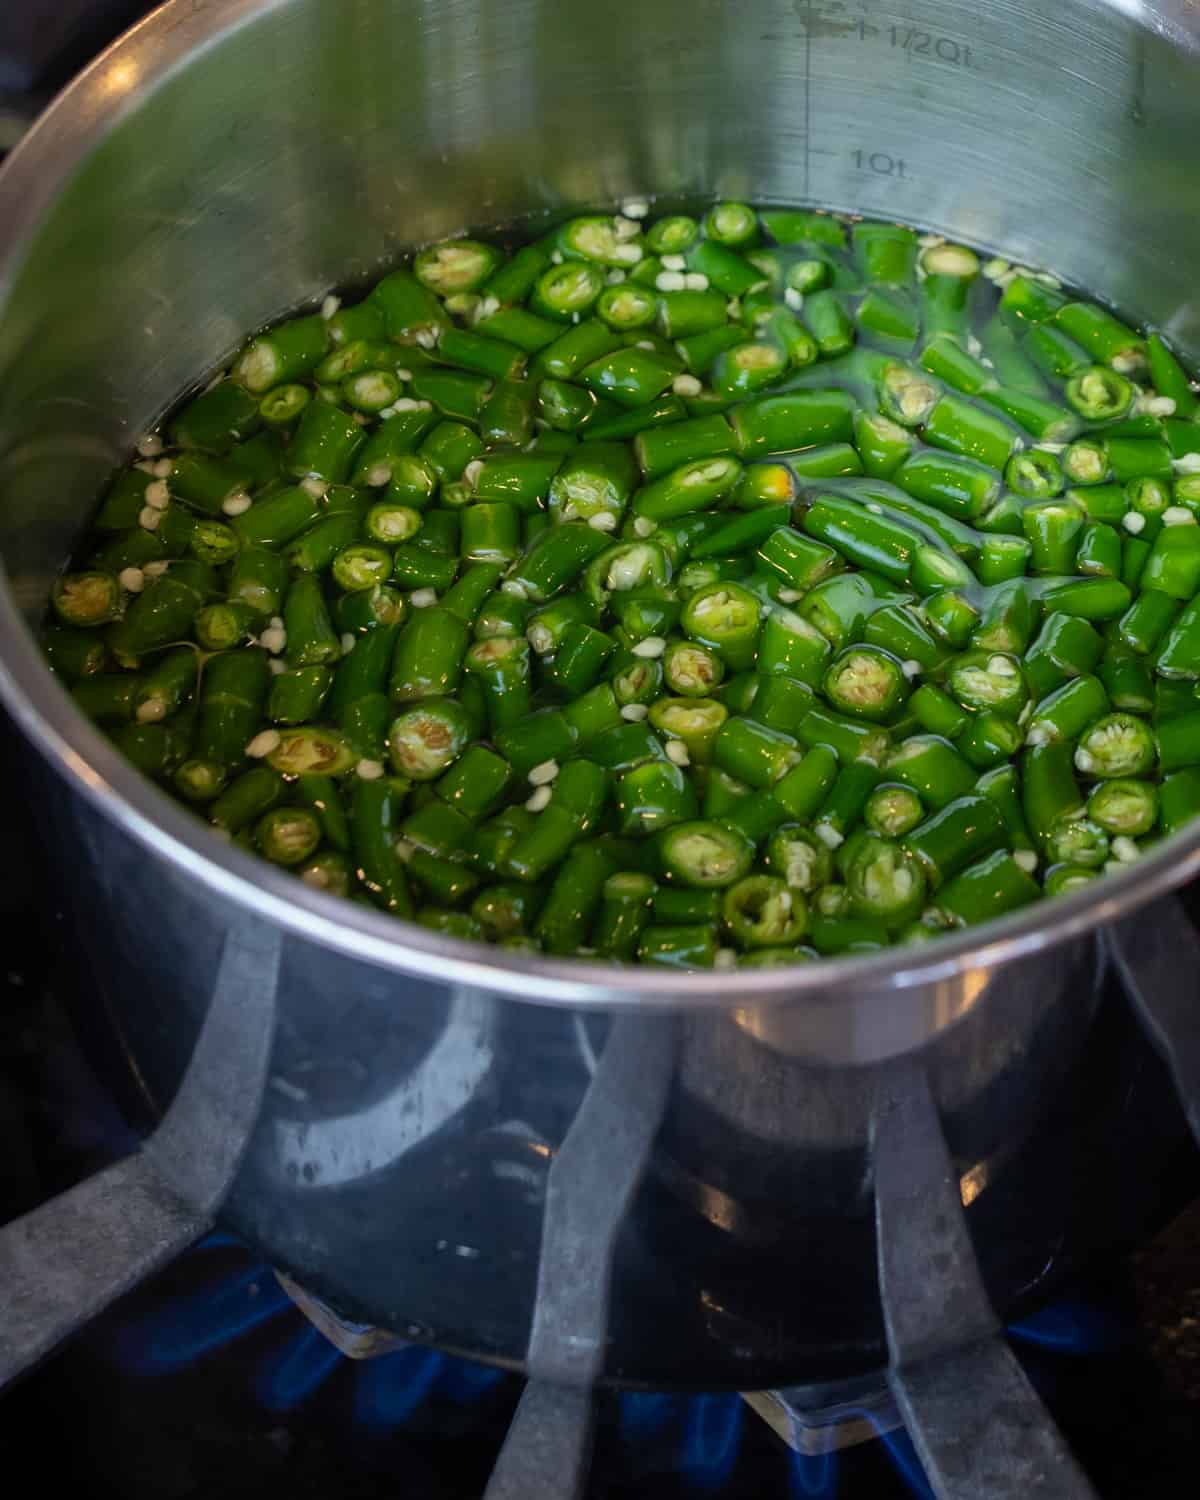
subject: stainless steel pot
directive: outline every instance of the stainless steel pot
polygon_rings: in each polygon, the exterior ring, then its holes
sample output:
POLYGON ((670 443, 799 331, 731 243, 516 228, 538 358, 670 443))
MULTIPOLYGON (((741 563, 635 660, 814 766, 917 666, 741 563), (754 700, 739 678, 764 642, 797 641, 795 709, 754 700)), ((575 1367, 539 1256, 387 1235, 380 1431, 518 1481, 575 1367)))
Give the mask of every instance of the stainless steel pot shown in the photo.
MULTIPOLYGON (((1167 328, 1182 352, 1200 362, 1200 191, 1192 145, 1200 136, 1200 7, 1192 0, 1017 0, 1012 4, 679 0, 599 6, 576 0, 172 0, 96 62, 51 109, 0 173, 0 530, 9 583, 0 600, 0 692, 36 752, 40 817, 93 985, 155 1110, 172 1097, 199 1035, 209 1072, 189 1097, 188 1128, 156 1151, 156 1178, 210 1214, 241 1162, 224 1214, 317 1290, 391 1328, 518 1362, 540 1335, 534 1311, 548 1161, 609 1204, 610 1226, 589 1226, 602 1248, 620 1236, 609 1333, 588 1356, 613 1376, 667 1379, 699 1370, 631 1329, 663 1283, 693 1274, 678 1258, 687 1223, 703 1222, 717 1266, 730 1245, 770 1243, 804 1286, 805 1212, 863 1219, 870 1132, 904 1053, 923 1064, 974 1197, 1026 1136, 1085 1045, 1094 998, 1095 930, 1200 871, 1200 830, 1179 835, 1131 870, 1070 898, 919 949, 782 970, 680 976, 525 958, 458 943, 327 898, 222 843, 123 763, 44 669, 29 629, 106 473, 177 393, 228 356, 244 332, 338 285, 369 279, 405 246, 453 231, 640 195, 677 200, 723 194, 897 216, 1051 268, 1167 328), (624 1057, 627 1076, 610 1087, 608 1124, 630 1130, 628 1172, 595 1179, 561 1143, 590 1086, 624 1057), (671 1212, 624 1211, 645 1161, 671 1212)), ((709 1288, 713 1332, 705 1378, 745 1383, 722 1308, 709 1288)), ((776 1306, 780 1366, 797 1357, 805 1311, 776 1306)))

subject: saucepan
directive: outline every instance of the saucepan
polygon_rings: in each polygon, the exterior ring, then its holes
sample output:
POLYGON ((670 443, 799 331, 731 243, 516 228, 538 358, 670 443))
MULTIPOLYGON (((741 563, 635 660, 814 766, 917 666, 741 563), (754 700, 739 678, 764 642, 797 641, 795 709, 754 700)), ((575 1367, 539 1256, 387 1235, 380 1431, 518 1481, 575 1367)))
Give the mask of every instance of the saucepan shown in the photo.
POLYGON ((1192 0, 1023 0, 987 7, 952 0, 610 0, 171 0, 99 58, 44 115, 0 174, 0 694, 28 742, 29 794, 87 981, 84 1009, 159 1124, 140 1157, 193 1217, 156 1219, 125 1178, 75 1208, 91 1251, 114 1237, 142 1270, 217 1213, 349 1317, 514 1364, 530 1349, 555 1192, 579 1200, 580 1279, 609 1287, 591 1372, 624 1379, 747 1381, 736 1347, 760 1314, 721 1293, 769 1263, 793 1291, 771 1305, 777 1358, 755 1355, 761 1383, 793 1368, 813 1301, 837 1284, 836 1256, 811 1264, 811 1223, 866 1224, 871 1132, 900 1072, 918 1066, 976 1194, 1033 1128, 1086 1048, 1103 962, 1095 934, 1200 872, 1200 828, 1177 834, 1131 868, 1071 896, 924 946, 776 970, 665 974, 517 955, 463 943, 323 895, 218 839, 121 760, 44 667, 33 634, 52 580, 108 473, 174 397, 230 355, 246 332, 337 287, 365 283, 408 247, 458 230, 535 221, 636 195, 678 204, 724 195, 903 219, 1051 269, 1165 329, 1183 356, 1200 363, 1200 7, 1192 0), (605 1144, 579 1144, 591 1109, 605 1144))

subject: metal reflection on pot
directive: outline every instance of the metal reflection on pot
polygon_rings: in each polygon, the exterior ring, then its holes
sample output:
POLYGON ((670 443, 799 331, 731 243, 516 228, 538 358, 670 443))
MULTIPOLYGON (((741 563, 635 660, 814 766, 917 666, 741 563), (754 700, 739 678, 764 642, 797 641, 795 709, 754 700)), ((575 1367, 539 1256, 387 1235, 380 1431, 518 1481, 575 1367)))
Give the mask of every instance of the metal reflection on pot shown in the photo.
MULTIPOLYGON (((443 1030, 423 1059, 401 1077, 383 1096, 359 1111, 307 1120, 276 1118, 272 1127, 277 1163, 293 1187, 318 1189, 341 1186, 389 1169, 410 1151, 425 1143, 467 1107, 492 1068, 495 1057, 495 1000, 480 991, 458 990, 450 1005, 443 1030)), ((291 1099, 300 1104, 303 1091, 292 1086, 291 1099)))

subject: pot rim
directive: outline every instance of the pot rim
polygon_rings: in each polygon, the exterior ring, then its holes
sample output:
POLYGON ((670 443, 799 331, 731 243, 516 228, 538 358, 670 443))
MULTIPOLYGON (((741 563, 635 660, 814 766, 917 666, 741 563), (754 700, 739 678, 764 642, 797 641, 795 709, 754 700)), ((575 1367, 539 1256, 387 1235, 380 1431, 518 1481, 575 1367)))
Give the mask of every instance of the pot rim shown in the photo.
MULTIPOLYGON (((968 969, 988 969, 1034 955, 1120 917, 1200 873, 1200 824, 1172 836, 1125 871, 1108 875, 1078 892, 923 945, 773 969, 682 973, 522 955, 436 933, 311 889, 291 875, 221 840, 198 819, 140 775, 80 712, 49 669, 4 580, 0 592, 0 695, 18 725, 67 783, 130 836, 216 895, 304 939, 403 974, 482 989, 535 1003, 591 1008, 731 1008, 780 1002, 841 1003, 849 993, 885 992, 948 981, 968 969)), ((211 0, 199 9, 189 0, 170 0, 113 43, 56 98, 0 169, 0 317, 11 293, 15 273, 50 204, 99 140, 201 49, 284 4, 288 0, 211 0)))

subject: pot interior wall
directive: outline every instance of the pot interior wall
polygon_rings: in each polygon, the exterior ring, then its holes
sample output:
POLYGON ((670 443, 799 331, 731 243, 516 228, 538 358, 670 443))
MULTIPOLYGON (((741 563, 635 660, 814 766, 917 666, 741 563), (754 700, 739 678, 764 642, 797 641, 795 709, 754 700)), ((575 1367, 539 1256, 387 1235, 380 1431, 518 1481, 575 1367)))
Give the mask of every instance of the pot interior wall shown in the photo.
MULTIPOLYGON (((461 229, 647 192, 677 198, 722 194, 835 207, 916 221, 1051 267, 1164 325, 1191 355, 1200 355, 1199 216, 1187 211, 1200 118, 1195 59, 1101 0, 982 7, 945 0, 830 7, 805 0, 665 0, 597 6, 577 0, 448 0, 232 2, 198 11, 180 4, 94 71, 78 103, 86 121, 118 101, 123 111, 41 215, 14 201, 4 219, 35 222, 16 274, 0 287, 0 540, 22 609, 34 616, 104 476, 140 429, 256 326, 332 287, 365 280, 407 245, 461 229), (179 61, 151 87, 142 81, 167 55, 179 61), (214 38, 214 10, 228 25, 214 38)), ((41 146, 65 160, 73 149, 60 121, 49 122, 41 146)))

